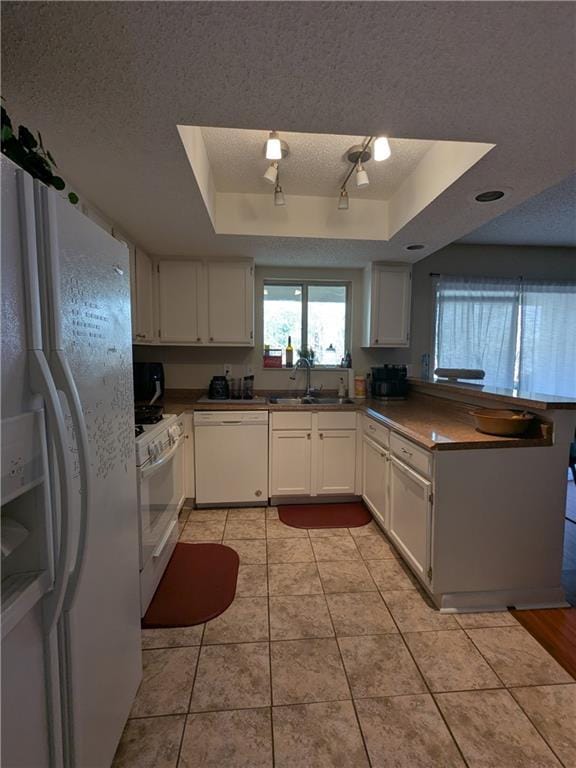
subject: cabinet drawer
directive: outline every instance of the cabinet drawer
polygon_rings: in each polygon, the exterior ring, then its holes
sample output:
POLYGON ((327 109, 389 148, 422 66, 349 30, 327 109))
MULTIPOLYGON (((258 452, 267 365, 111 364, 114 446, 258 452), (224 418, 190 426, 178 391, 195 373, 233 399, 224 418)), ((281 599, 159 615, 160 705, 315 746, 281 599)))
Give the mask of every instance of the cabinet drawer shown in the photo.
POLYGON ((341 430, 356 429, 356 412, 333 412, 318 411, 318 430, 325 430, 336 429, 341 430))
POLYGON ((383 446, 388 447, 390 440, 390 430, 370 417, 364 417, 364 426, 363 430, 365 435, 369 436, 373 440, 383 446))
POLYGON ((272 430, 302 430, 311 429, 312 425, 312 413, 308 411, 301 412, 272 412, 271 419, 272 430))
POLYGON ((390 448, 392 453, 405 463, 411 466, 425 476, 430 478, 432 471, 432 458, 431 453, 417 446, 410 441, 392 432, 390 436, 390 448))

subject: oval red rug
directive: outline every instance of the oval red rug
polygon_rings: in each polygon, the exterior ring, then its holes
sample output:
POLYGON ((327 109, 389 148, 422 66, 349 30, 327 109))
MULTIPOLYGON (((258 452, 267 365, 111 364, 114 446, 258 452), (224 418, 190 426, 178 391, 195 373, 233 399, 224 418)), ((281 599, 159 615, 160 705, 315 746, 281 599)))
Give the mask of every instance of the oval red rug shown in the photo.
POLYGON ((363 502, 352 502, 350 503, 316 504, 288 505, 278 507, 279 517, 281 521, 290 526, 298 528, 331 528, 358 527, 368 524, 373 517, 363 502))
POLYGON ((235 596, 239 564, 239 557, 236 551, 227 546, 214 543, 201 544, 177 543, 172 556, 142 622, 142 628, 162 628, 191 626, 213 619, 229 607, 235 596))

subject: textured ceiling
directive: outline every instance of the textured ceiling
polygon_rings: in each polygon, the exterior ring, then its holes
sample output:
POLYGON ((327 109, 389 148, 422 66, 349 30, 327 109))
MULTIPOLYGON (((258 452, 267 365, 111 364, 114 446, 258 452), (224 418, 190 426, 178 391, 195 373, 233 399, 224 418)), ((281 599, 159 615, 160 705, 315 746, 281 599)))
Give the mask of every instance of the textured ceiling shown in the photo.
POLYGON ((460 240, 460 242, 475 244, 497 244, 565 246, 576 247, 576 175, 571 175, 562 182, 502 215, 460 240))
POLYGON ((6 2, 2 3, 2 91, 14 119, 41 130, 64 175, 123 230, 152 253, 180 255, 254 255, 261 262, 281 264, 358 265, 375 258, 402 259, 406 243, 423 242, 427 247, 410 258, 419 258, 475 230, 489 220, 559 182, 575 170, 576 101, 573 97, 575 4, 559 2, 151 2, 6 2), (177 124, 304 132, 361 135, 384 133, 397 138, 492 142, 497 147, 386 243, 215 235, 176 129, 177 124), (482 207, 470 201, 472 190, 512 187, 513 193, 498 205, 482 207))
MULTIPOLYGON (((289 156, 280 162, 280 174, 282 186, 286 194, 333 196, 337 199, 339 190, 351 166, 345 156, 350 147, 364 142, 366 136, 349 136, 287 132, 281 132, 280 137, 289 144, 289 156)), ((261 178, 269 164, 264 155, 264 144, 268 136, 268 131, 257 131, 209 127, 202 130, 217 192, 230 192, 271 194, 271 185, 261 178)), ((347 187, 350 197, 384 200, 389 199, 403 180, 411 173, 434 142, 420 140, 390 139, 391 155, 386 161, 376 162, 372 159, 364 166, 370 177, 370 185, 361 189, 356 188, 353 177, 347 187)))

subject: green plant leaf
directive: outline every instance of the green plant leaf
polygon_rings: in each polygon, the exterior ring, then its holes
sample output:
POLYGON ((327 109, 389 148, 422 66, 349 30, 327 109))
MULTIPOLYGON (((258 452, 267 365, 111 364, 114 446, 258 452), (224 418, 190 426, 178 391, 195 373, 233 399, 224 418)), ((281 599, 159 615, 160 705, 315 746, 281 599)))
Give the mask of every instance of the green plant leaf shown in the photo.
POLYGON ((12 129, 10 125, 4 124, 1 129, 1 138, 2 142, 5 142, 13 136, 12 129))
POLYGON ((69 202, 75 205, 79 202, 79 198, 77 194, 71 191, 68 195, 69 202))
POLYGON ((63 179, 61 177, 57 176, 52 176, 51 181, 51 185, 56 189, 62 191, 65 187, 65 183, 63 179))
POLYGON ((29 149, 34 149, 39 145, 32 133, 24 126, 20 125, 18 131, 18 138, 22 145, 29 149))
POLYGON ((44 148, 43 143, 42 137, 40 131, 38 131, 38 137, 40 146, 42 149, 44 148))

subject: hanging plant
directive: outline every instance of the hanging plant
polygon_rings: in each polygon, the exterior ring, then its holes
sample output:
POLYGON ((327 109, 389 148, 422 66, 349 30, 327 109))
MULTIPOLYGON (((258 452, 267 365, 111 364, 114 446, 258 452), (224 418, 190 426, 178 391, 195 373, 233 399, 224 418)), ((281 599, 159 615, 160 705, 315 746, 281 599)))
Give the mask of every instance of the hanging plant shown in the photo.
MULTIPOLYGON (((9 116, 2 104, 1 109, 1 152, 35 178, 60 191, 65 190, 66 184, 61 177, 54 173, 54 169, 57 167, 53 157, 44 147, 40 132, 35 137, 29 129, 24 126, 20 125, 16 134, 9 116)), ((76 205, 79 201, 78 195, 70 191, 67 195, 69 201, 76 205)))

